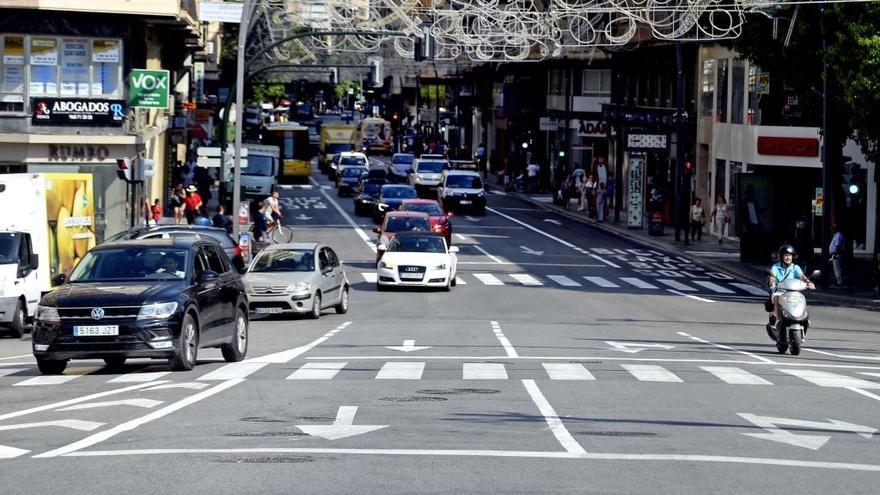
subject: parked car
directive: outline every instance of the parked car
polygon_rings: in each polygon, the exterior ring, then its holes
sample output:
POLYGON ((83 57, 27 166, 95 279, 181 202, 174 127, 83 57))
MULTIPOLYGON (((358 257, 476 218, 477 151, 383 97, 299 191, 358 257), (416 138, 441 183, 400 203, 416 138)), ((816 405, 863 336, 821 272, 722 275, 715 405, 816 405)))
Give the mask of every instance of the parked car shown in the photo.
POLYGON ((403 200, 408 199, 414 199, 418 197, 416 191, 413 187, 406 185, 402 185, 384 184, 381 188, 373 206, 372 216, 375 223, 381 223, 386 213, 398 209, 403 200))
POLYGON ((382 225, 373 229, 377 236, 376 244, 377 246, 377 262, 383 253, 384 247, 397 233, 413 231, 426 232, 431 232, 429 216, 425 213, 408 211, 392 211, 385 215, 382 225))
POLYGON ((387 183, 387 175, 385 171, 380 169, 371 169, 366 174, 362 174, 355 188, 356 194, 354 198, 354 209, 356 215, 362 215, 371 214, 375 206, 376 200, 381 192, 381 188, 387 183))
POLYGON ((411 169, 411 166, 415 158, 413 154, 409 153, 395 153, 392 157, 390 162, 387 167, 389 179, 393 182, 398 183, 404 183, 408 182, 408 175, 411 169))
POLYGON ((270 314, 283 313, 306 314, 315 319, 319 318, 323 309, 333 307, 338 314, 345 314, 349 308, 349 282, 336 253, 330 247, 317 243, 272 244, 257 255, 243 278, 250 302, 250 311, 256 314, 270 314))
POLYGON ((338 196, 344 196, 353 192, 355 187, 360 179, 361 175, 368 173, 368 167, 359 166, 354 167, 345 167, 337 179, 337 192, 338 196))
POLYGON ((127 240, 164 239, 200 239, 219 243, 229 260, 239 272, 243 273, 250 258, 251 253, 246 253, 225 229, 215 227, 179 224, 171 224, 148 227, 136 227, 108 238, 105 242, 111 242, 127 240))
POLYGON ((441 175, 437 192, 437 197, 442 203, 446 211, 472 210, 480 214, 485 214, 486 204, 486 196, 481 177, 477 172, 466 170, 446 170, 441 175))
POLYGON ((33 352, 40 370, 44 374, 61 374, 70 359, 102 359, 111 367, 121 366, 129 358, 167 359, 173 371, 191 370, 196 364, 199 348, 219 347, 225 360, 229 362, 241 361, 246 355, 248 343, 248 302, 241 278, 216 243, 195 239, 157 239, 104 243, 87 252, 67 279, 62 273, 53 278, 59 287, 42 298, 37 309, 33 334, 33 352))
POLYGON ((448 291, 451 287, 456 285, 458 247, 447 245, 443 236, 437 233, 415 232, 397 234, 388 244, 377 268, 377 291, 394 286, 414 286, 437 287, 448 291))
POLYGON ((399 211, 407 211, 420 212, 428 214, 431 228, 432 231, 442 233, 445 237, 448 245, 452 244, 451 240, 452 234, 452 224, 449 219, 451 215, 445 211, 439 201, 430 199, 409 199, 402 202, 399 211))

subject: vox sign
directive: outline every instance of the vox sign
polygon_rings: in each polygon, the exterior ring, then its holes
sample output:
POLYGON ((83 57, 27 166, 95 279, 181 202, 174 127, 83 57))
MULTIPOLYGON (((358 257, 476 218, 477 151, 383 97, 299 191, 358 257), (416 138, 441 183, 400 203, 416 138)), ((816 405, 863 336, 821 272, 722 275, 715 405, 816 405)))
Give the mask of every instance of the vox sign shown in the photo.
POLYGON ((169 104, 169 96, 170 80, 169 71, 165 70, 156 70, 132 69, 130 76, 130 98, 129 105, 133 108, 168 108, 169 104))

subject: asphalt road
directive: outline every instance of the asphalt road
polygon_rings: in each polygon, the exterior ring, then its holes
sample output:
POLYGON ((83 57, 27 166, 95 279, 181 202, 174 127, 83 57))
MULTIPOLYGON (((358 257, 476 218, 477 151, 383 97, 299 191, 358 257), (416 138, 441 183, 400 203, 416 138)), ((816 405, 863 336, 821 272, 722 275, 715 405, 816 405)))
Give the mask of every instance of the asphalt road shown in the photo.
POLYGON ((332 246, 344 261, 352 288, 349 314, 326 312, 320 320, 267 318, 253 319, 248 360, 238 364, 224 364, 218 352, 205 350, 192 373, 169 373, 166 364, 132 360, 122 372, 105 370, 101 361, 73 362, 63 377, 39 378, 27 340, 0 339, 0 493, 337 493, 830 493, 876 493, 880 475, 880 358, 876 312, 812 305, 809 339, 802 356, 779 355, 765 333, 760 291, 722 273, 710 273, 675 256, 643 247, 500 194, 490 194, 487 216, 455 216, 453 242, 460 247, 458 285, 449 292, 403 291, 377 293, 370 217, 354 217, 351 198, 339 198, 323 176, 316 173, 310 183, 284 188, 282 206, 298 240, 317 240, 332 246))

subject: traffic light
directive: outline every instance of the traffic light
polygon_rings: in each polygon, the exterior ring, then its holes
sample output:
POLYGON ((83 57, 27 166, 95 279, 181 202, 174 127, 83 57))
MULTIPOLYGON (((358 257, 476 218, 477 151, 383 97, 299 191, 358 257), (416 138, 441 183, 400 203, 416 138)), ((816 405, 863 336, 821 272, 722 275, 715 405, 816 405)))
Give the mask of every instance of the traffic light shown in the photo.
POLYGON ((338 68, 334 67, 330 68, 330 72, 329 81, 330 84, 335 85, 338 83, 338 68))
POLYGON ((382 59, 378 57, 374 57, 369 59, 370 67, 370 85, 374 87, 382 87, 384 78, 383 73, 383 64, 382 59))
POLYGON ((117 168, 116 170, 118 178, 128 183, 132 183, 132 170, 131 161, 128 157, 124 157, 117 160, 117 168))
POLYGON ((843 165, 842 186, 845 192, 853 196, 858 195, 860 191, 859 179, 860 177, 860 164, 853 162, 848 162, 843 165))
POLYGON ((565 150, 559 150, 558 153, 559 158, 563 158, 567 155, 566 154, 565 150))

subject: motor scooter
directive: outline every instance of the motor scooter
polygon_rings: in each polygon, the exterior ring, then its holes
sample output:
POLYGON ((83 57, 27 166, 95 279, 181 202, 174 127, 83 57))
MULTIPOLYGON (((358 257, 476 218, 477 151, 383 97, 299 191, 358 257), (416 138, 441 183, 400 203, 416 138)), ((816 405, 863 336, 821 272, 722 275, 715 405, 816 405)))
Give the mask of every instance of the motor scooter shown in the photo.
POLYGON ((521 173, 506 184, 505 191, 514 191, 520 193, 525 193, 527 188, 525 174, 521 173))
MULTIPOLYGON (((790 350, 791 355, 799 355, 810 324, 807 308, 806 299, 802 292, 808 288, 807 282, 797 279, 788 279, 777 284, 774 292, 782 292, 778 300, 782 320, 778 322, 772 310, 772 305, 767 305, 770 310, 769 321, 765 328, 769 336, 776 344, 777 350, 781 355, 790 350)), ((819 276, 819 272, 813 272, 813 278, 819 276)))

